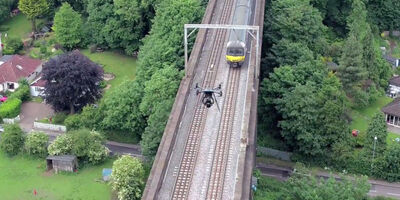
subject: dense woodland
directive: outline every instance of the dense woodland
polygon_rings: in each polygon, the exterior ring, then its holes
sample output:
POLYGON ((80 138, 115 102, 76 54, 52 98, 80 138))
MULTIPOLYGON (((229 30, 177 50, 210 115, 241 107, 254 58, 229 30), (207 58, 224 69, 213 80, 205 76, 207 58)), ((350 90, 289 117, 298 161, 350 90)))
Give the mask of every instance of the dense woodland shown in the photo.
POLYGON ((259 105, 259 136, 263 134, 269 134, 278 140, 283 141, 285 149, 294 153, 293 159, 319 166, 331 166, 338 170, 346 169, 352 173, 357 173, 374 176, 393 181, 399 180, 400 173, 390 166, 400 161, 400 157, 395 155, 400 145, 393 145, 387 151, 386 140, 387 133, 384 116, 380 114, 374 117, 363 140, 352 137, 349 125, 352 120, 350 114, 351 109, 365 107, 384 94, 393 72, 392 68, 383 58, 377 40, 383 31, 400 29, 396 5, 399 1, 393 0, 384 1, 376 0, 365 1, 361 0, 342 1, 332 0, 267 0, 263 49, 262 76, 259 105), (378 136, 375 160, 371 158, 373 140, 373 136, 378 136))

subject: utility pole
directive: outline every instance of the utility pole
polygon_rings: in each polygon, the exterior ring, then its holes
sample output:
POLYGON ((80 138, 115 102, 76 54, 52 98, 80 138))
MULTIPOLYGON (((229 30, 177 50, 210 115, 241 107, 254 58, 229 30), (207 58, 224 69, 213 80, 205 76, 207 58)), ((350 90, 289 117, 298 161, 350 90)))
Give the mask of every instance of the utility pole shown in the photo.
POLYGON ((373 164, 375 156, 375 150, 376 146, 377 136, 375 136, 374 139, 373 153, 373 157, 371 165, 371 171, 373 167, 373 164))

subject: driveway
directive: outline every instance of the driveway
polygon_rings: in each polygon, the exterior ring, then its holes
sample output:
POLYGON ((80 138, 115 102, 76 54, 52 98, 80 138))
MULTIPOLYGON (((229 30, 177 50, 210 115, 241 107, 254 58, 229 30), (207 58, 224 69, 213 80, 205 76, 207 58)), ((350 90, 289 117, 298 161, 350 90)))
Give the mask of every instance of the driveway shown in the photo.
POLYGON ((38 120, 48 117, 52 116, 54 114, 54 110, 48 104, 33 102, 27 102, 22 104, 20 116, 21 119, 20 123, 20 127, 26 132, 30 132, 33 127, 33 124, 36 118, 38 120))

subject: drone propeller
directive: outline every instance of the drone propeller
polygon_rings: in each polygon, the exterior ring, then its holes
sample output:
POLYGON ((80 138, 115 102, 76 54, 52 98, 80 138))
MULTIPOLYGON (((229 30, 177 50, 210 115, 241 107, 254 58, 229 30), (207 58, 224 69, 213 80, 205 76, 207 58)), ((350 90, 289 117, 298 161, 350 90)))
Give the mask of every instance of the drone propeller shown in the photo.
MULTIPOLYGON (((214 93, 213 94, 213 98, 215 99, 215 103, 217 106, 218 111, 220 112, 220 108, 218 102, 214 93)), ((221 95, 222 97, 222 93, 221 91, 221 95)))

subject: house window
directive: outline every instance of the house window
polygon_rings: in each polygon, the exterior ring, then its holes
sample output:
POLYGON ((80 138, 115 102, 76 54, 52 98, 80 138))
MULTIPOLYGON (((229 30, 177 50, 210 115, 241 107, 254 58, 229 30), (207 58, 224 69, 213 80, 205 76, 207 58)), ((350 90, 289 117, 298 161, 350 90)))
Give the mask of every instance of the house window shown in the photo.
POLYGON ((7 86, 8 84, 8 89, 13 90, 14 90, 14 83, 8 83, 7 86))

